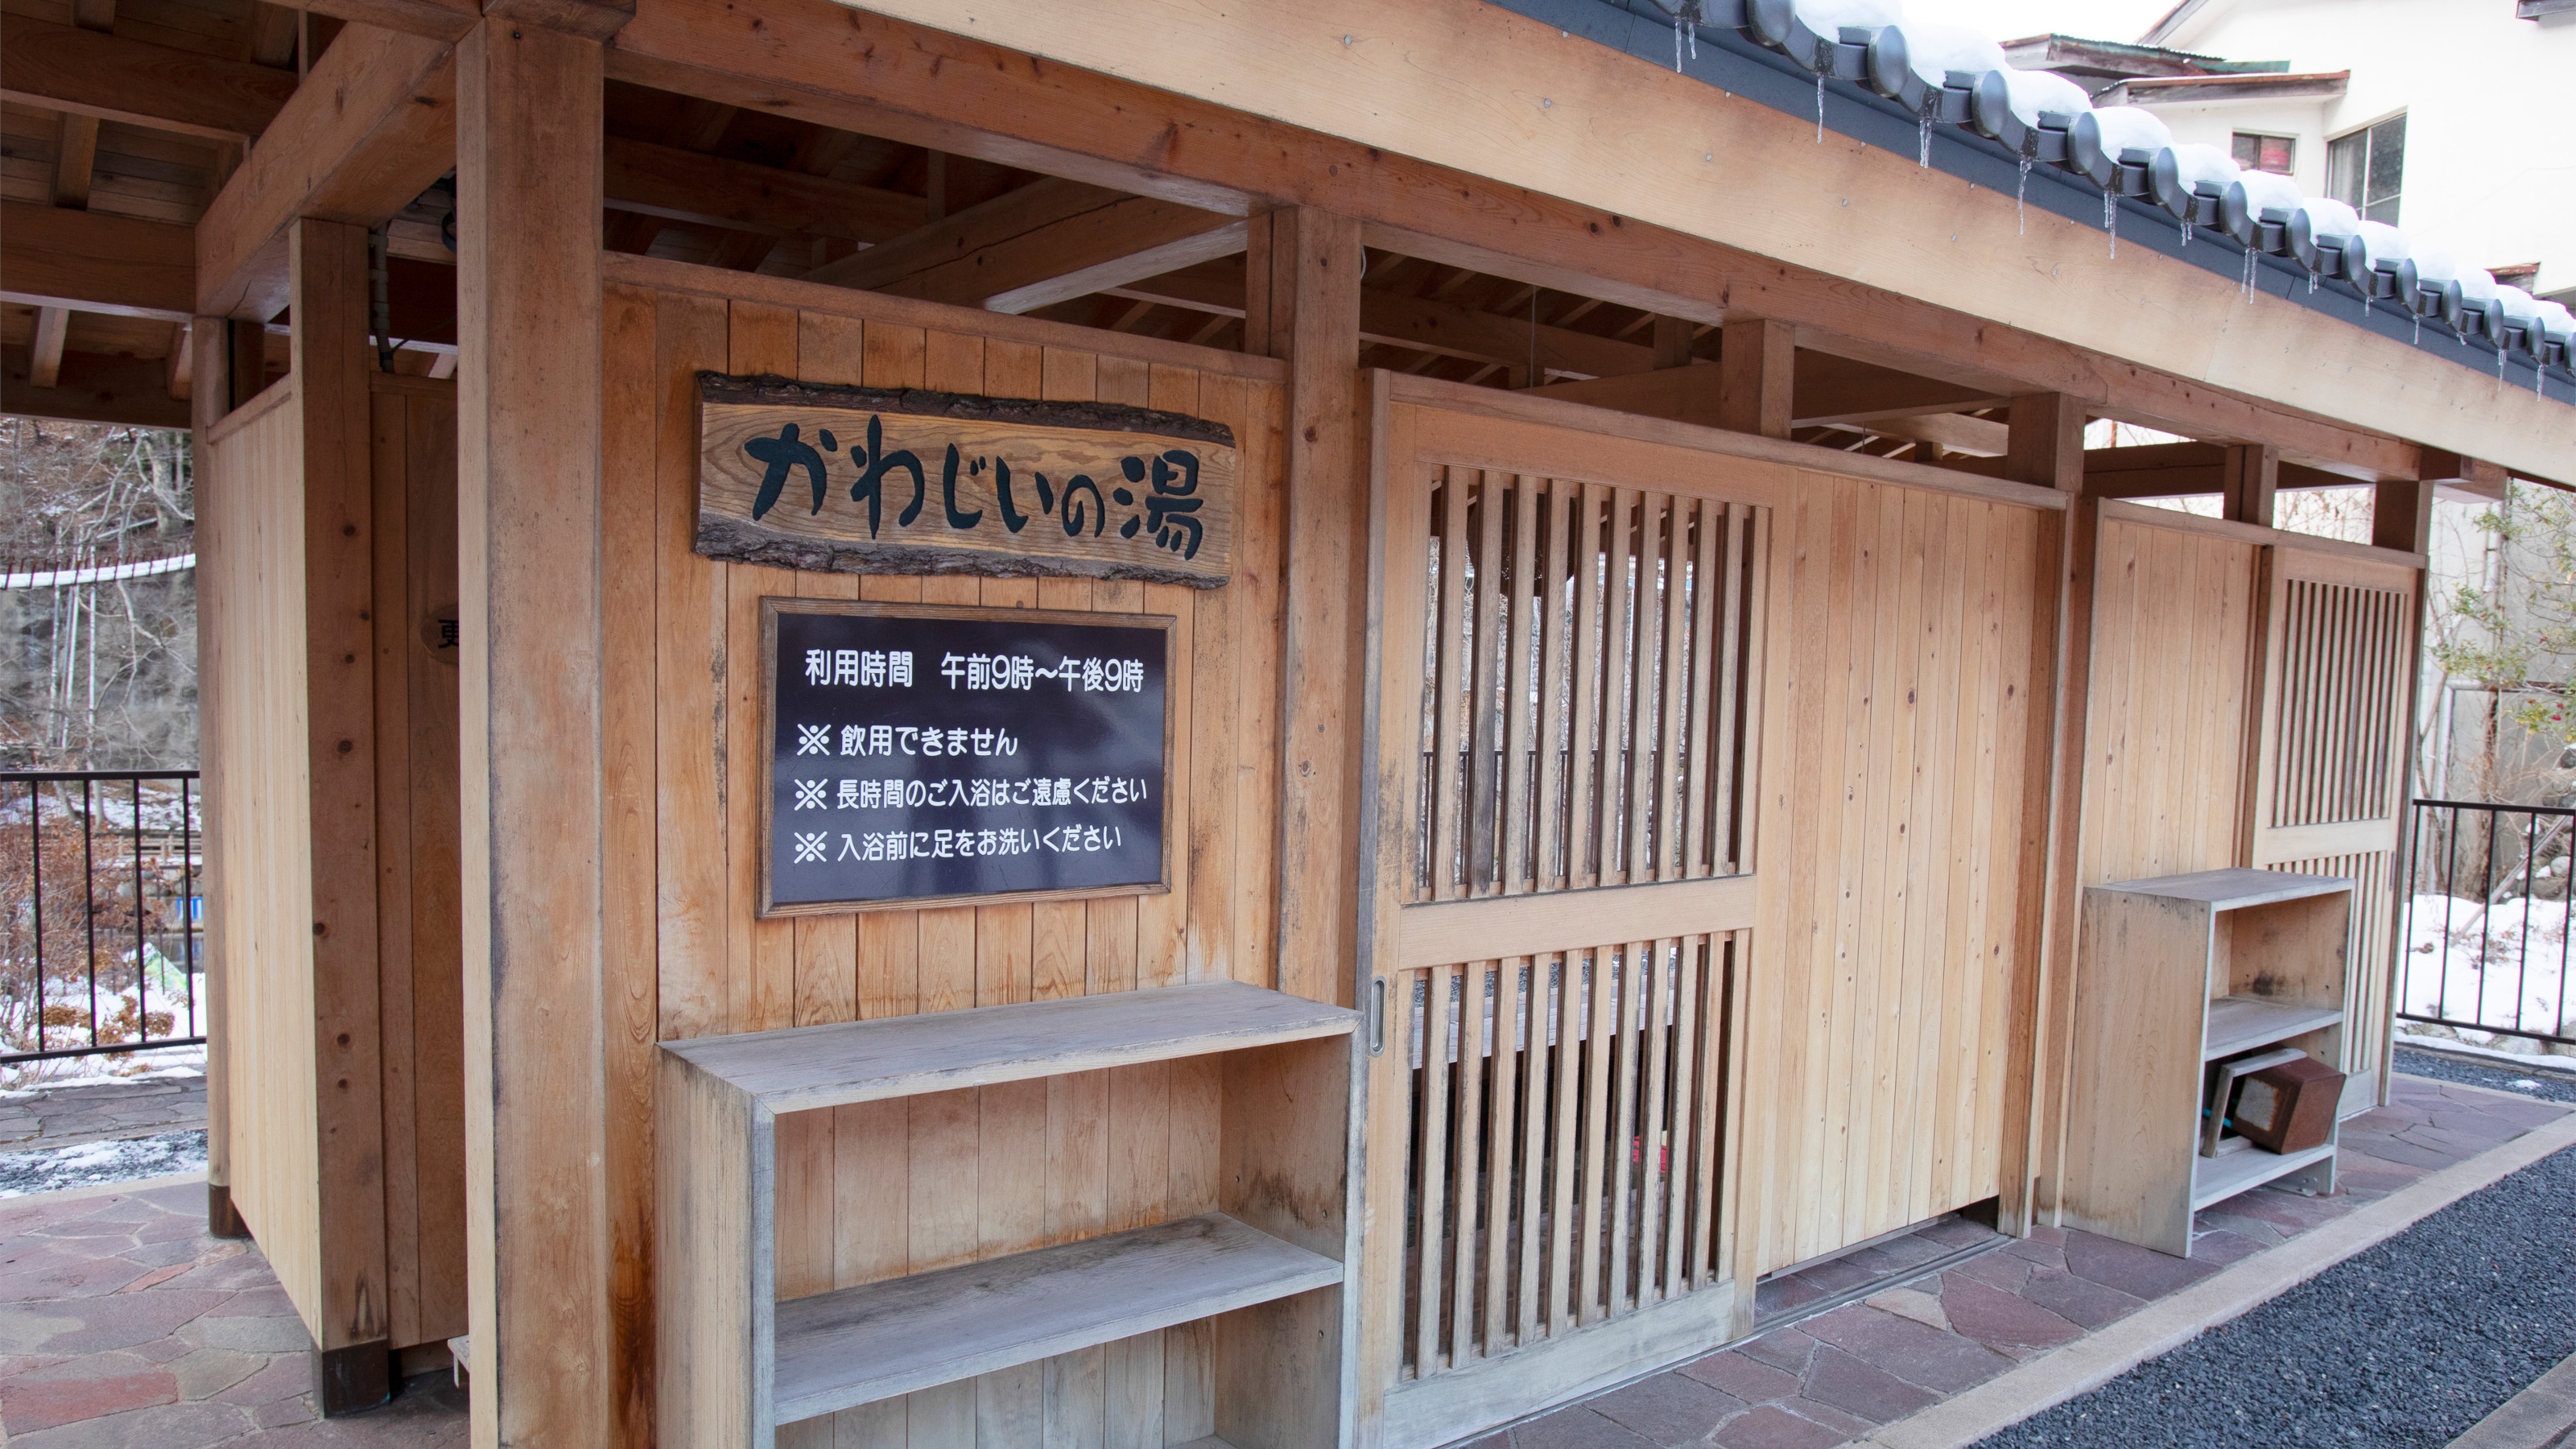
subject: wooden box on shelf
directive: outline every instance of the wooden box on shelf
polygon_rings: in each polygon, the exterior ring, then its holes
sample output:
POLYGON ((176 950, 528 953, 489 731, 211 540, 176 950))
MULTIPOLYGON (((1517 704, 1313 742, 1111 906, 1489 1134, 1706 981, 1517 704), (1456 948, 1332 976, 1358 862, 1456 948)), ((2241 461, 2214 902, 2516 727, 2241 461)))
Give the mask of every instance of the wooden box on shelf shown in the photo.
POLYGON ((2189 1256, 2194 1211, 2267 1182, 2282 1181, 2323 1192, 2333 1187, 2335 1140, 2289 1155, 2249 1148, 2211 1157, 2200 1154, 2203 1099, 2211 1063, 2269 1047, 2297 1047, 2325 1064, 2343 1059, 2346 955, 2351 926, 2351 882, 2341 878, 2248 869, 2228 869, 2091 887, 2084 892, 2062 1199, 2067 1224, 2179 1256, 2189 1256))
POLYGON ((1328 1449, 1340 1441, 1344 1272, 1357 1253, 1351 1154, 1357 1013, 1239 983, 1218 982, 667 1043, 661 1060, 657 1144, 661 1429, 666 1439, 708 1449, 770 1449, 780 1426, 1179 1325, 1212 1319, 1215 1438, 1251 1449, 1328 1449), (1214 1058, 1219 1086, 1216 1211, 782 1301, 776 1297, 776 1119, 784 1114, 1198 1056, 1214 1058))

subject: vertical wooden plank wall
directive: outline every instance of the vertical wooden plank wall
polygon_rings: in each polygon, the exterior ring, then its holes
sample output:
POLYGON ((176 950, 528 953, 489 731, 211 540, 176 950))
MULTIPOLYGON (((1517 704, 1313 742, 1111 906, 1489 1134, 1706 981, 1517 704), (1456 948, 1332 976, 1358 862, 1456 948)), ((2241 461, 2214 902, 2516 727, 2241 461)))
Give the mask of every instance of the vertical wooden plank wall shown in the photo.
POLYGON ((2237 865, 2249 735, 2247 711, 2254 670, 2257 546, 2251 542, 2109 517, 2101 522, 2080 865, 2083 887, 2237 865))
MULTIPOLYGON (((606 301, 605 546, 610 557, 604 646, 610 1011, 629 1013, 613 1050, 613 1100, 650 1103, 653 1042, 1229 978, 1272 986, 1279 689, 1280 364, 860 293, 616 258, 606 301), (757 609, 764 594, 1175 614, 1174 878, 1169 895, 756 921, 757 609), (832 575, 709 561, 695 554, 697 370, 703 369, 848 383, 1152 406, 1229 423, 1244 454, 1234 582, 1215 591, 1094 580, 832 575)), ((1145 1066, 787 1116, 778 1123, 778 1292, 789 1298, 1214 1209, 1220 1093, 1214 1060, 1145 1066)), ((1210 1328, 1201 1323, 782 1429, 781 1444, 1162 1446, 1214 1433, 1210 1328)), ((612 1154, 620 1240, 646 1247, 618 1267, 620 1392, 650 1394, 650 1112, 620 1110, 612 1154)))
POLYGON ((311 874, 303 657, 302 413, 291 383, 283 383, 209 429, 199 453, 200 498, 222 546, 200 554, 200 586, 223 617, 226 643, 210 693, 226 752, 207 854, 260 867, 227 870, 212 915, 216 955, 227 974, 221 1031, 242 1049, 227 1053, 232 1199, 310 1331, 316 1326, 321 1281, 311 874))
POLYGON ((1743 1166, 1747 1229, 1739 1272, 1765 1273, 1998 1193, 2005 1093, 2013 982, 2027 968, 2018 919, 2028 909, 2022 820, 2030 731, 2040 727, 2031 636, 2047 577, 2037 513, 2021 505, 1819 474, 1801 474, 1794 506, 1783 507, 1773 558, 1786 606, 1773 632, 1776 728, 1766 729, 1763 874, 1785 913, 1768 942, 1756 931, 1743 1166))
POLYGON ((379 995, 382 1029, 388 1315, 393 1348, 441 1341, 466 1331, 458 739, 458 649, 434 650, 434 620, 455 618, 458 594, 455 474, 456 402, 453 382, 371 374, 374 576, 379 995))
MULTIPOLYGON (((2248 539, 2106 515, 2099 525, 2078 854, 2076 888, 2237 865, 2250 759, 2250 705, 2259 667, 2257 571, 2262 546, 2248 539)), ((2080 955, 2051 982, 2046 1079, 2038 1092, 2039 1152, 2034 1168, 2049 1204, 2062 1169, 2067 1085, 2085 1064, 2071 1059, 2075 996, 2085 989, 2080 955)))

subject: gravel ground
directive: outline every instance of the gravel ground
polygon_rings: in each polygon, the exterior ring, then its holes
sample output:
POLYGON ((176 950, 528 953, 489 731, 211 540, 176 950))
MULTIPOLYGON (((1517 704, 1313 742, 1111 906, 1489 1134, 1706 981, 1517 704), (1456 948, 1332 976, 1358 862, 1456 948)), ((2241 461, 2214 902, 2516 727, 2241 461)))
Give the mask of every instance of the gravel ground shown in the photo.
POLYGON ((47 1191, 201 1171, 207 1167, 206 1133, 202 1129, 134 1139, 96 1141, 61 1147, 0 1154, 0 1198, 47 1191))
POLYGON ((2396 1054, 2395 1069, 2403 1074, 2512 1092, 2542 1100, 2576 1104, 2576 1059, 2555 1057, 2547 1059, 2547 1067, 2525 1073, 2508 1068, 2490 1068, 2423 1052, 2400 1049, 2396 1054))
MULTIPOLYGON (((2092 1391, 1982 1441, 1980 1449, 2104 1446, 2128 1449, 2226 1449, 2297 1445, 2365 1446, 2369 1449, 2440 1449, 2576 1350, 2576 1240, 2569 1232, 2569 1204, 2576 1201, 2576 1149, 2564 1150, 2457 1203, 2245 1315, 2092 1391)), ((2576 1101, 2576 1083, 2493 1071, 2409 1052, 2400 1055, 2399 1071, 2561 1101, 2576 1101)))

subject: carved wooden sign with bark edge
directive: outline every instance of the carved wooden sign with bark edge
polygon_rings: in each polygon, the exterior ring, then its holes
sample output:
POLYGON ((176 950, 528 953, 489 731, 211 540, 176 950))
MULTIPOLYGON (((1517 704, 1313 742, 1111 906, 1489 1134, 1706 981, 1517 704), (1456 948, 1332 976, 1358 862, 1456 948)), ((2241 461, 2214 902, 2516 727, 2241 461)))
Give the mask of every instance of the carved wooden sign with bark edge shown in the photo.
POLYGON ((711 558, 826 572, 1091 577, 1217 588, 1229 578, 1239 454, 1229 426, 1179 414, 1114 404, 981 397, 925 390, 872 389, 700 372, 700 495, 695 552, 711 558))

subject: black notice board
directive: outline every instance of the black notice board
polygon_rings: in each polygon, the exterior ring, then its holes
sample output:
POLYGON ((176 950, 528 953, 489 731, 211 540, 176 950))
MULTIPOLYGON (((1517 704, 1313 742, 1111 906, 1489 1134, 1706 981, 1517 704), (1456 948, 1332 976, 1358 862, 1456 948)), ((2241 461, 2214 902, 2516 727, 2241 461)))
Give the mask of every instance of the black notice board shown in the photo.
POLYGON ((988 899, 1147 893, 1167 888, 1168 659, 1172 617, 771 598, 762 600, 764 695, 768 707, 761 915, 773 916, 988 899))

